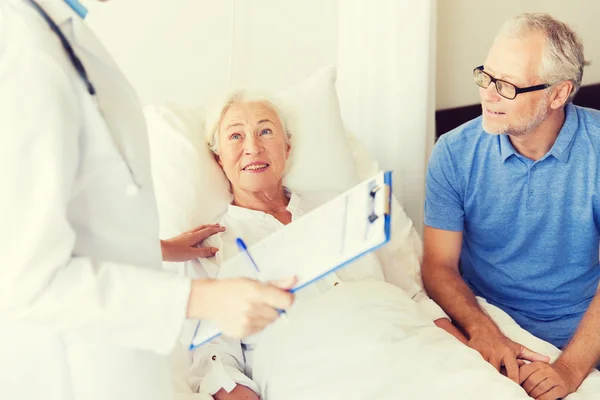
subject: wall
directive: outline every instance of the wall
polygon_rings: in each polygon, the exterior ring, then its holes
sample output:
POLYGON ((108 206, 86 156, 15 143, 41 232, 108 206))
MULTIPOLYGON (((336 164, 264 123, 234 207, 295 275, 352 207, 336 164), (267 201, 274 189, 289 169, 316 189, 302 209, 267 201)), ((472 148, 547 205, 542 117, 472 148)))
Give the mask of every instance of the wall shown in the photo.
POLYGON ((336 64, 338 0, 312 0, 294 1, 258 0, 116 0, 101 4, 94 0, 81 1, 89 8, 88 23, 112 54, 141 97, 143 103, 171 101, 191 105, 205 103, 228 87, 253 86, 266 90, 277 90, 300 80, 322 66, 336 64))
POLYGON ((141 97, 143 103, 172 101, 186 105, 204 104, 228 87, 251 86, 267 90, 277 90, 299 81, 324 65, 337 65, 343 77, 338 86, 341 94, 340 103, 346 116, 353 113, 361 117, 361 125, 349 124, 363 140, 384 168, 395 171, 394 190, 418 229, 422 227, 426 154, 433 141, 433 93, 428 86, 433 80, 432 44, 435 40, 435 0, 293 0, 114 0, 102 5, 94 0, 83 0, 90 10, 87 21, 112 54, 141 97), (405 76, 412 76, 409 83, 404 82, 405 76), (407 91, 421 95, 406 96, 407 91))
POLYGON ((438 45, 437 49, 436 104, 437 109, 452 108, 479 102, 478 91, 472 80, 471 70, 475 67, 483 63, 495 35, 504 21, 512 16, 525 12, 546 12, 571 25, 583 39, 587 59, 594 63, 585 70, 583 84, 600 83, 600 33, 598 16, 600 16, 600 0, 506 0, 500 1, 462 0, 438 0, 437 41, 438 45))

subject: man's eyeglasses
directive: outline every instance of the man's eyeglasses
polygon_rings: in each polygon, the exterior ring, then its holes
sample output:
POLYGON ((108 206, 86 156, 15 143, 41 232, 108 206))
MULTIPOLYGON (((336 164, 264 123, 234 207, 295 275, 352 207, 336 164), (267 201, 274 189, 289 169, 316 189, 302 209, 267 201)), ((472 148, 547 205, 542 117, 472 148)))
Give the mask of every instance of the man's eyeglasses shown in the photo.
POLYGON ((515 98, 518 94, 541 90, 543 90, 551 86, 550 84, 542 84, 524 88, 520 88, 509 82, 495 78, 485 72, 483 66, 479 66, 473 70, 473 77, 476 84, 482 88, 487 89, 491 83, 495 83, 496 90, 500 96, 511 100, 515 98))

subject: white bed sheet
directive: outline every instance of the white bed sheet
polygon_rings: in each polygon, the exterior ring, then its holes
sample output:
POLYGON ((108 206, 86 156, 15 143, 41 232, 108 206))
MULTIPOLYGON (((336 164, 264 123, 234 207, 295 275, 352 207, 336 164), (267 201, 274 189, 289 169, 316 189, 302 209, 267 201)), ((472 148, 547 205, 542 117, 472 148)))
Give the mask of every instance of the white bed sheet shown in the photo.
MULTIPOLYGON (((291 310, 287 321, 282 319, 264 335, 254 355, 254 378, 260 386, 267 400, 334 399, 352 400, 375 399, 498 399, 530 399, 520 387, 501 375, 482 359, 478 353, 464 346, 420 314, 415 304, 396 287, 382 282, 343 283, 328 292, 291 310)), ((537 351, 556 358, 560 351, 548 343, 534 337, 522 329, 506 314, 481 300, 482 305, 508 336, 537 351)), ((600 371, 590 375, 578 392, 569 396, 568 400, 596 400, 600 391, 600 371)), ((178 400, 205 400, 198 395, 186 394, 185 378, 174 379, 178 400)), ((184 374, 187 355, 181 346, 178 351, 184 351, 173 360, 179 363, 179 371, 184 374)))

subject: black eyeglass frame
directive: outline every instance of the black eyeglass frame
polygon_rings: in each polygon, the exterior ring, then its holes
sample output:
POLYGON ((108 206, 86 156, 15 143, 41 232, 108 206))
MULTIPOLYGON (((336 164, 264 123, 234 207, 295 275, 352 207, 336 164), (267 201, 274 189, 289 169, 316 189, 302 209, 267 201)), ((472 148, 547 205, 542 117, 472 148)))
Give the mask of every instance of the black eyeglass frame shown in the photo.
MULTIPOLYGON (((501 96, 510 100, 514 100, 518 94, 542 90, 546 89, 552 86, 551 84, 541 84, 523 88, 521 88, 511 83, 501 79, 497 79, 492 76, 484 70, 484 66, 483 65, 476 67, 473 71, 473 75, 474 79, 477 71, 481 72, 490 78, 490 84, 494 83, 497 93, 501 96), (498 81, 511 86, 515 88, 515 96, 511 98, 501 93, 500 92, 496 83, 498 81)), ((475 82, 481 88, 488 89, 480 85, 475 82)))

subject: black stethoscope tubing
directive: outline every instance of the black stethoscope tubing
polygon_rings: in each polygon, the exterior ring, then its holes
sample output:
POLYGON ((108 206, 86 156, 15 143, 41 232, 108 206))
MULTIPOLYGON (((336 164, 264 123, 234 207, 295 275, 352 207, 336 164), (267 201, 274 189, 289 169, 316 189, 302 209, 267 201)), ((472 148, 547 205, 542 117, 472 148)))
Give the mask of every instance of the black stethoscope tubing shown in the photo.
POLYGON ((27 0, 32 6, 43 18, 47 23, 52 31, 56 34, 60 41, 72 64, 85 84, 90 95, 95 96, 96 91, 90 80, 83 64, 74 51, 71 45, 61 30, 44 9, 34 0, 27 0))

